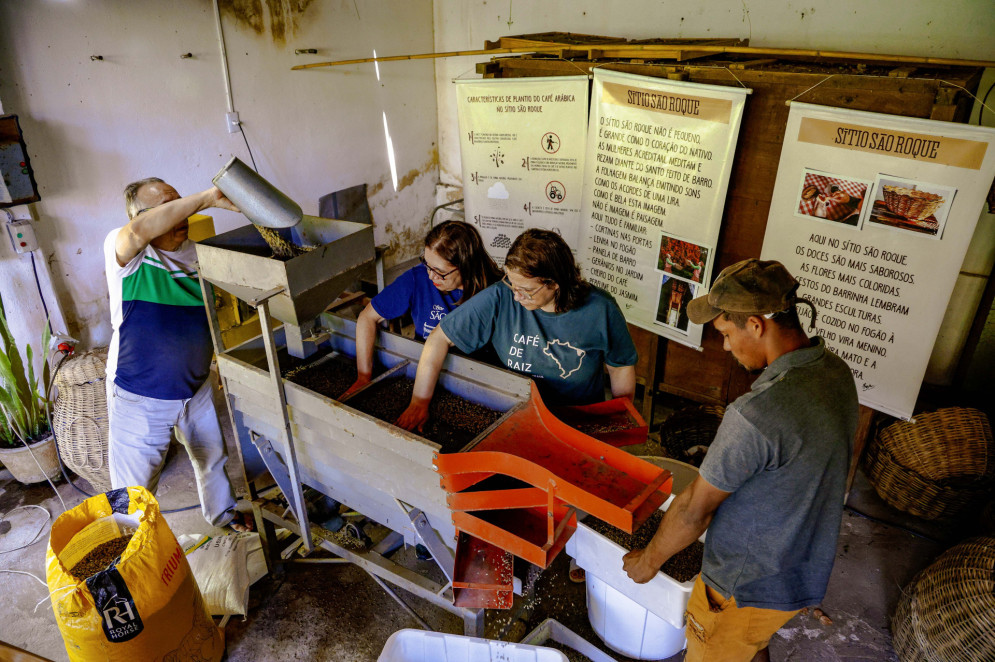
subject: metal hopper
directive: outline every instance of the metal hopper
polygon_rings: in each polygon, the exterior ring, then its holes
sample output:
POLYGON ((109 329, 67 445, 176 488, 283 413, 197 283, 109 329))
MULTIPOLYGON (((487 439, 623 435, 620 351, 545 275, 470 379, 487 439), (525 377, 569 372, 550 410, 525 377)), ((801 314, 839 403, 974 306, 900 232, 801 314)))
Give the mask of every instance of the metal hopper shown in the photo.
POLYGON ((355 280, 373 273, 375 256, 373 226, 354 222, 328 219, 305 215, 297 226, 275 230, 283 238, 298 246, 318 246, 314 250, 284 261, 273 257, 271 250, 254 226, 247 225, 200 242, 196 246, 201 275, 204 279, 246 301, 252 301, 275 289, 284 290, 269 299, 270 313, 277 319, 287 324, 300 327, 311 322, 344 290, 355 280))

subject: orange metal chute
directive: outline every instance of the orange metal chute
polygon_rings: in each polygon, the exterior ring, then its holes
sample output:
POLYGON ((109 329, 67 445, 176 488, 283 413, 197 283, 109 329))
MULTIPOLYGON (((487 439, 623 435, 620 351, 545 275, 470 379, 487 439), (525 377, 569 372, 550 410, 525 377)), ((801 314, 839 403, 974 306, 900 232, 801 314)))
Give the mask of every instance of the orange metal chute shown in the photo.
MULTIPOLYGON (((630 533, 644 521, 669 497, 672 480, 669 472, 575 429, 549 412, 533 383, 531 399, 470 450, 459 453, 436 455, 436 464, 461 541, 475 537, 545 569, 552 561, 577 527, 576 508, 630 533)), ((626 413, 633 423, 629 428, 608 432, 611 443, 639 443, 645 440, 648 428, 626 398, 593 405, 568 408, 565 418, 589 420, 626 413)), ((473 566, 478 585, 499 583, 478 581, 487 568, 473 566)), ((477 554, 484 566, 491 557, 477 554)))

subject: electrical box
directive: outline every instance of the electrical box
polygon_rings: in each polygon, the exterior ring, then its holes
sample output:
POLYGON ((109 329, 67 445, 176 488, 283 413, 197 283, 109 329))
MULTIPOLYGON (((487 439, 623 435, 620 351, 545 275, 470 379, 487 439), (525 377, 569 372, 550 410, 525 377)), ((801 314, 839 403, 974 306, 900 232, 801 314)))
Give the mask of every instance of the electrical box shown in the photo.
POLYGON ((24 219, 7 222, 6 227, 13 247, 16 253, 21 254, 30 252, 37 249, 38 245, 31 220, 24 219))
POLYGON ((16 115, 7 115, 0 118, 0 208, 40 201, 40 197, 16 115))

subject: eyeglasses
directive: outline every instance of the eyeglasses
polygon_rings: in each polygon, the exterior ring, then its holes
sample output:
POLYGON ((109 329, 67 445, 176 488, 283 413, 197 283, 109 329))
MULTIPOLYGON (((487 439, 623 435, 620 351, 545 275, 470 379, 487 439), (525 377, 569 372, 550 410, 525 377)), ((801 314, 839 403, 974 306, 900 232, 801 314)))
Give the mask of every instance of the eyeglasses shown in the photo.
POLYGON ((430 276, 434 274, 438 279, 443 280, 453 273, 458 271, 458 267, 453 269, 448 272, 444 273, 437 270, 431 266, 427 263, 423 256, 419 258, 421 264, 425 266, 428 271, 430 276))
POLYGON ((545 283, 541 284, 540 286, 529 291, 516 287, 511 283, 506 274, 502 279, 502 283, 512 290, 513 294, 519 296, 525 300, 532 301, 536 293, 546 287, 545 283))

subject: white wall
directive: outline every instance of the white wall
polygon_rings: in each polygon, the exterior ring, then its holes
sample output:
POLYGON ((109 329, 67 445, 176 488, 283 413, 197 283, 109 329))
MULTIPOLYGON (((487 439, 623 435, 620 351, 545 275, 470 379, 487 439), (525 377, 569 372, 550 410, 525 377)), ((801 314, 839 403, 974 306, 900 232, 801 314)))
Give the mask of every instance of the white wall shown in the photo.
MULTIPOLYGON (((632 0, 612 3, 601 0, 556 0, 527 4, 488 0, 435 0, 435 51, 483 49, 486 40, 496 41, 500 36, 552 32, 568 32, 633 39, 664 38, 746 38, 756 47, 815 49, 995 61, 995 4, 986 0, 951 0, 942 4, 931 0, 670 0, 632 0)), ((990 274, 995 256, 995 216, 983 213, 949 306, 927 371, 926 382, 950 384, 985 284, 981 275, 990 274)), ((453 78, 477 78, 474 64, 491 60, 490 56, 436 59, 439 118, 441 198, 462 197, 458 129, 453 78)), ((995 124, 995 113, 986 112, 984 124, 995 124)), ((992 80, 990 69, 980 88, 984 92, 992 80)), ((978 356, 995 356, 995 351, 982 347, 978 356)))
MULTIPOLYGON (((41 251, 37 259, 51 264, 53 280, 70 328, 89 347, 109 342, 110 329, 101 245, 105 233, 126 222, 121 191, 126 183, 147 176, 162 176, 185 195, 208 187, 212 176, 234 155, 250 162, 242 136, 225 131, 226 100, 213 6, 211 0, 174 0, 166 4, 147 0, 40 0, 0 3, 0 99, 6 112, 18 114, 43 201, 14 211, 21 218, 34 213, 41 251)), ((319 196, 353 184, 368 183, 378 242, 393 246, 388 261, 412 256, 419 248, 433 203, 437 171, 434 71, 431 62, 408 62, 381 66, 379 82, 372 64, 291 72, 295 64, 370 56, 374 47, 380 52, 420 52, 433 50, 432 0, 317 0, 294 3, 259 3, 262 7, 304 7, 297 16, 287 16, 285 31, 266 11, 251 19, 223 9, 233 3, 221 0, 234 101, 261 174, 315 215, 319 196), (397 162, 398 191, 394 189, 385 144, 383 112, 387 118, 397 162), (294 55, 296 48, 317 48, 318 55, 294 55)), ((30 318, 24 327, 38 327, 36 294, 20 284, 33 281, 28 259, 14 257, 7 245, 0 252, 0 286, 9 315, 13 309, 30 318)), ((241 215, 211 209, 219 233, 246 222, 241 215)))

